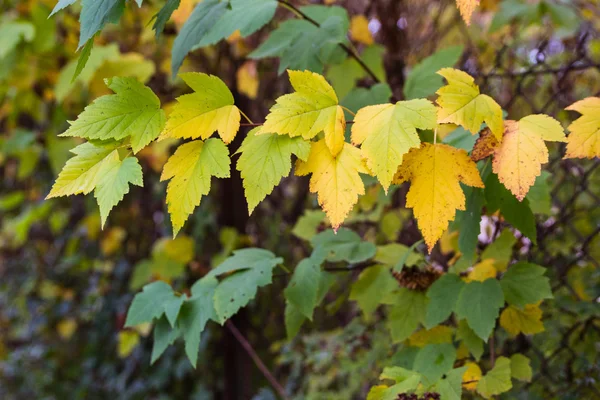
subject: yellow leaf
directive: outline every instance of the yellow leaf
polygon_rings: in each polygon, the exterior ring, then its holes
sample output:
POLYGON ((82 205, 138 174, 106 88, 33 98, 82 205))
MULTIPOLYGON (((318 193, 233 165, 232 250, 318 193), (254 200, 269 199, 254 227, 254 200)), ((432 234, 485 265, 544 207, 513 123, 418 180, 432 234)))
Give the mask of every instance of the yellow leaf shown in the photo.
POLYGON ((267 133, 288 134, 293 137, 300 136, 307 140, 312 138, 322 131, 325 135, 325 142, 332 155, 336 156, 344 146, 345 119, 343 110, 338 104, 338 99, 333 88, 327 82, 323 76, 309 71, 296 71, 288 70, 290 81, 296 92, 279 97, 267 116, 266 120, 259 133, 267 133))
POLYGON ((457 6, 463 19, 467 25, 470 25, 472 15, 475 9, 479 4, 481 0, 456 0, 457 6))
POLYGON ((464 150, 454 148, 448 145, 423 143, 420 149, 413 149, 407 154, 394 179, 394 183, 400 183, 410 180, 411 186, 406 199, 406 206, 413 209, 420 229, 430 252, 437 241, 448 227, 448 223, 454 220, 456 209, 465 211, 465 197, 459 182, 471 186, 483 188, 483 184, 476 166, 464 150))
POLYGON ((437 102, 441 108, 438 113, 438 123, 451 123, 460 125, 474 134, 478 133, 481 129, 481 125, 484 121, 494 134, 498 141, 502 141, 503 125, 501 107, 490 97, 480 93, 479 87, 474 83, 474 79, 469 75, 462 71, 450 68, 444 68, 437 72, 449 82, 437 91, 438 97, 437 102))
POLYGON ((118 355, 120 358, 124 358, 128 356, 140 342, 140 337, 139 333, 133 330, 126 330, 124 331, 120 331, 118 335, 118 355))
POLYGON ((478 364, 471 362, 464 364, 467 368, 463 376, 463 388, 473 391, 476 387, 478 383, 482 376, 482 372, 478 364))
POLYGON ((339 227, 358 200, 358 195, 365 194, 365 188, 359 173, 369 173, 361 159, 360 150, 347 143, 344 144, 342 149, 336 156, 332 156, 324 140, 312 143, 309 156, 306 163, 298 159, 295 174, 301 176, 312 173, 310 181, 310 192, 318 194, 318 200, 335 230, 339 227))
POLYGON ((75 332, 77 328, 77 322, 72 318, 68 318, 60 321, 57 325, 57 330, 59 335, 62 339, 67 340, 71 338, 75 332))
POLYGON ((255 99, 257 96, 259 86, 258 73, 257 75, 256 64, 254 61, 247 61, 238 69, 236 74, 237 80, 237 87, 239 92, 244 94, 251 99, 255 99))
POLYGON ((421 142, 416 129, 434 129, 436 125, 436 118, 437 112, 436 108, 430 101, 423 99, 417 99, 408 101, 400 101, 395 104, 385 104, 365 107, 359 110, 354 119, 355 123, 352 127, 352 141, 355 145, 362 144, 361 149, 362 155, 366 159, 368 168, 376 175, 386 192, 405 154, 412 148, 418 148, 421 142))
POLYGON ((193 10, 195 5, 202 0, 181 0, 178 8, 172 14, 171 18, 175 23, 178 27, 180 29, 187 20, 191 14, 193 10))
POLYGON ((583 115, 568 126, 569 133, 565 158, 589 158, 600 157, 600 97, 588 97, 569 106, 565 109, 576 111, 583 115))
POLYGON ((199 73, 183 73, 178 75, 196 92, 178 97, 177 102, 168 118, 163 134, 161 138, 170 137, 177 138, 208 139, 216 130, 225 143, 230 143, 238 132, 240 124, 240 111, 234 104, 233 96, 223 81, 215 76, 199 73))
POLYGON ((559 122, 548 116, 539 114, 527 116, 518 121, 505 120, 505 130, 503 140, 493 151, 493 171, 497 174, 499 179, 521 202, 541 172, 541 165, 548 162, 548 151, 543 140, 560 141, 566 141, 563 129, 559 122))
POLYGON ((352 17, 350 25, 350 33, 352 40, 367 45, 371 45, 374 41, 371 33, 368 27, 368 19, 363 15, 357 15, 352 17))
POLYGON ((510 334, 514 336, 520 333, 529 334, 534 334, 545 331, 541 320, 542 316, 542 312, 538 304, 532 304, 530 305, 526 305, 523 310, 513 306, 508 307, 500 314, 500 325, 510 334))
POLYGON ((212 138, 203 142, 199 140, 182 144, 169 159, 165 165, 161 177, 161 181, 171 179, 168 185, 166 200, 173 227, 175 237, 189 216, 200 203, 202 196, 208 194, 210 190, 211 177, 226 178, 230 176, 230 161, 228 149, 221 140, 212 138))
POLYGON ((473 268, 469 273, 466 279, 467 282, 474 281, 478 281, 482 282, 490 278, 496 278, 497 272, 496 268, 494 266, 495 260, 491 259, 487 259, 482 261, 474 266, 473 268))
POLYGON ((183 264, 189 263, 194 257, 195 253, 194 244, 194 240, 190 237, 186 235, 181 235, 174 239, 166 238, 162 238, 155 242, 152 252, 154 256, 160 255, 164 255, 173 260, 183 264))
POLYGON ((409 345, 416 347, 423 347, 429 344, 433 344, 452 343, 452 336, 454 331, 451 327, 442 325, 438 325, 428 330, 420 330, 412 334, 408 339, 409 345))
POLYGON ((102 252, 105 256, 109 256, 117 252, 121 247, 123 241, 127 235, 125 229, 118 227, 114 227, 109 230, 101 240, 100 245, 102 252))

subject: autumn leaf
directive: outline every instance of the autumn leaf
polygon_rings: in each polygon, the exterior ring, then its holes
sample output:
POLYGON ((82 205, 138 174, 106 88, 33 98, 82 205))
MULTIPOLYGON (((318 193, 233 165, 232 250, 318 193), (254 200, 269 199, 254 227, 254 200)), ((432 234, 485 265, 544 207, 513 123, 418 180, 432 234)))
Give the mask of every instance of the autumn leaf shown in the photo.
POLYGON ((344 135, 346 123, 342 107, 338 105, 338 99, 333 88, 328 83, 323 76, 309 71, 298 71, 288 70, 290 81, 296 92, 279 97, 267 116, 264 124, 259 133, 270 133, 287 134, 293 137, 300 136, 308 140, 312 138, 322 131, 325 135, 325 143, 334 157, 344 148, 344 135))
POLYGON ((514 336, 520 333, 529 334, 539 333, 544 331, 544 326, 541 320, 542 316, 542 310, 540 309, 538 304, 530 304, 521 309, 511 305, 503 310, 500 316, 500 324, 510 335, 514 336))
POLYGON ((589 158, 600 157, 600 97, 589 97, 573 104, 565 109, 576 111, 583 115, 568 126, 569 132, 565 158, 589 158))
POLYGON ((479 4, 481 0, 456 0, 457 6, 463 19, 467 25, 470 25, 472 15, 475 9, 479 4))
POLYGON ((239 67, 236 74, 237 86, 239 92, 244 94, 251 99, 256 99, 258 93, 259 85, 258 74, 255 61, 247 61, 239 67))
POLYGON ((225 143, 230 143, 238 132, 240 124, 240 111, 234 104, 234 98, 227 86, 218 77, 201 73, 183 73, 178 75, 196 92, 178 97, 177 102, 168 118, 164 131, 161 138, 170 137, 177 138, 208 139, 216 130, 225 143))
POLYGON ((546 115, 538 114, 525 117, 519 121, 505 120, 505 129, 502 143, 498 143, 488 130, 484 131, 474 146, 472 157, 475 161, 481 159, 488 155, 493 154, 492 168, 506 188, 510 190, 520 201, 524 199, 530 188, 541 173, 541 165, 548 162, 548 150, 543 140, 565 142, 566 138, 561 124, 556 120, 546 115))
POLYGON ((429 101, 424 99, 406 101, 400 101, 395 104, 386 104, 370 106, 360 109, 356 115, 352 129, 352 142, 356 145, 362 144, 361 152, 367 163, 368 168, 376 175, 383 187, 387 191, 398 168, 402 161, 404 155, 412 148, 418 148, 421 142, 416 129, 433 129, 436 125, 437 108, 429 101))
POLYGON ((350 34, 351 38, 355 41, 366 45, 370 45, 374 43, 373 38, 368 26, 369 22, 367 18, 363 15, 357 15, 353 16, 350 22, 350 34))
POLYGON ((474 79, 466 73, 456 69, 448 68, 444 68, 437 72, 448 81, 447 85, 442 87, 436 92, 439 96, 437 102, 441 108, 438 113, 438 123, 451 123, 460 125, 474 134, 478 133, 481 129, 481 125, 484 121, 494 134, 497 140, 501 141, 503 132, 502 109, 491 97, 480 93, 479 87, 474 83, 474 79))
POLYGON ((369 173, 361 158, 360 150, 346 142, 337 156, 332 156, 324 140, 312 143, 309 156, 306 162, 297 160, 295 175, 302 176, 312 174, 310 181, 310 192, 318 194, 318 200, 335 230, 339 227, 358 200, 358 195, 363 195, 365 192, 363 183, 359 173, 369 173))
POLYGON ((470 159, 466 151, 442 144, 435 144, 423 143, 419 149, 412 149, 405 157, 394 178, 394 183, 400 183, 411 180, 411 186, 406 199, 406 206, 413 209, 420 229, 430 252, 447 227, 449 222, 453 221, 457 210, 465 210, 465 197, 459 182, 471 186, 483 188, 483 184, 476 166, 470 159))
POLYGON ((215 138, 204 141, 198 140, 182 144, 169 159, 165 165, 161 177, 161 181, 170 179, 167 189, 166 200, 172 223, 175 237, 189 216, 200 203, 202 196, 208 194, 210 190, 211 177, 226 178, 230 176, 230 161, 228 149, 221 140, 215 138))

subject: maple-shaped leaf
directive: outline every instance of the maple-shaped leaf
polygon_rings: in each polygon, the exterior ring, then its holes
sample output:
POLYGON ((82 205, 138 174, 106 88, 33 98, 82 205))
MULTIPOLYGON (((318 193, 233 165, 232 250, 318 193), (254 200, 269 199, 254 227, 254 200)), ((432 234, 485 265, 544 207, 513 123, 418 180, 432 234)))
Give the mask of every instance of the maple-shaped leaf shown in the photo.
POLYGON ((500 144, 488 129, 484 130, 475 145, 471 157, 476 161, 493 154, 492 170, 498 175, 498 179, 521 201, 523 200, 536 179, 541 173, 541 166, 548 162, 548 150, 543 140, 565 142, 566 138, 561 124, 556 120, 546 115, 539 114, 526 116, 519 121, 505 120, 503 140, 500 144))
POLYGON ((328 217, 334 229, 339 227, 358 200, 358 196, 365 193, 364 185, 359 173, 369 173, 361 158, 359 149, 346 142, 337 156, 333 156, 324 140, 312 143, 310 152, 307 162, 297 161, 295 174, 300 176, 312 174, 310 181, 310 192, 318 194, 318 201, 328 217))
POLYGON ((222 80, 215 76, 201 73, 190 72, 178 74, 195 92, 177 97, 177 102, 167 121, 162 137, 202 139, 208 139, 216 130, 225 143, 230 143, 238 132, 240 124, 240 111, 234 104, 233 95, 222 80))
POLYGON ((115 146, 96 146, 90 143, 84 143, 70 150, 75 156, 67 161, 59 175, 46 199, 56 197, 90 193, 95 188, 98 181, 101 176, 99 173, 102 168, 103 161, 115 150, 115 146))
POLYGON ((151 90, 136 79, 131 77, 116 77, 104 80, 108 87, 116 93, 99 97, 80 114, 76 121, 69 121, 70 125, 69 129, 59 136, 81 137, 88 139, 95 139, 102 140, 113 139, 118 140, 129 137, 133 151, 136 153, 158 137, 165 124, 165 113, 160 107, 160 100, 151 90))
POLYGON ((423 99, 407 101, 400 101, 395 104, 386 104, 364 107, 357 112, 352 129, 352 141, 354 145, 362 144, 361 152, 367 163, 368 168, 376 175, 386 192, 390 185, 404 155, 412 148, 418 148, 421 142, 416 129, 434 129, 436 125, 437 109, 430 101, 423 99))
POLYGON ((223 141, 214 138, 204 141, 198 140, 182 144, 169 159, 165 165, 161 177, 161 181, 170 179, 167 189, 166 200, 172 223, 175 237, 195 208, 200 204, 202 196, 208 194, 210 190, 211 177, 226 178, 230 176, 230 163, 229 152, 223 141))
POLYGON ((600 97, 589 97, 573 104, 565 109, 576 111, 583 115, 568 126, 569 132, 565 158, 589 158, 600 157, 600 97))
POLYGON ((255 134, 259 128, 253 128, 248 134, 238 151, 241 155, 237 163, 237 169, 241 174, 248 204, 249 214, 268 195, 284 176, 288 175, 291 169, 291 155, 295 154, 299 159, 306 161, 310 151, 310 144, 300 137, 291 137, 287 135, 269 134, 255 134))
POLYGON ((121 161, 118 150, 114 150, 104 161, 101 169, 99 173, 99 177, 94 194, 100 209, 101 223, 103 228, 110 211, 114 206, 118 204, 129 191, 129 183, 139 186, 143 186, 143 178, 142 169, 136 157, 126 157, 121 161))
POLYGON ((456 4, 463 19, 467 25, 470 25, 472 15, 475 9, 479 4, 481 0, 456 0, 456 4))
POLYGON ((486 399, 489 399, 496 395, 509 391, 512 387, 511 376, 511 364, 509 359, 505 357, 499 357, 496 361, 493 368, 484 376, 478 381, 476 388, 477 392, 486 399))
POLYGON ((460 182, 470 186, 483 188, 483 184, 475 163, 469 157, 466 151, 443 144, 435 144, 423 143, 419 149, 412 149, 405 157, 394 178, 394 183, 400 183, 411 180, 411 186, 406 199, 406 206, 413 209, 420 229, 430 252, 437 241, 448 227, 448 223, 454 219, 457 210, 465 210, 465 197, 460 182))
POLYGON ((322 75, 308 71, 298 71, 288 70, 290 82, 296 92, 279 97, 267 116, 264 124, 259 133, 270 133, 287 134, 293 137, 300 136, 307 140, 312 138, 322 131, 325 135, 325 143, 334 157, 344 148, 344 135, 346 123, 342 107, 338 105, 338 99, 334 90, 322 75))
POLYGON ((456 69, 448 68, 444 68, 437 72, 448 81, 447 85, 442 87, 436 92, 439 96, 437 102, 441 108, 438 113, 438 123, 451 123, 460 125, 474 134, 480 131, 482 123, 485 122, 494 134, 497 139, 501 141, 503 132, 502 109, 491 97, 480 93, 479 87, 475 83, 473 78, 465 72, 456 69))
POLYGON ((503 310, 500 316, 500 324, 510 335, 514 336, 522 333, 529 335, 543 332, 545 328, 542 321, 542 310, 540 309, 538 304, 530 304, 520 308, 510 305, 503 310))

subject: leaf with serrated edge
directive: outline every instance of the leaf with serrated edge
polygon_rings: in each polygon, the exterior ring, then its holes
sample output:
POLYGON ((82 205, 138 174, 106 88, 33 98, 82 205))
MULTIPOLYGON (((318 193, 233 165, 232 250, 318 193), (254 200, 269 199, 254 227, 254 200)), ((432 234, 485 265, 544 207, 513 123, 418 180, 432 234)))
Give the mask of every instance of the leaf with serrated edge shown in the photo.
POLYGON ((522 333, 527 335, 539 333, 545 330, 544 326, 541 320, 542 316, 542 312, 537 304, 531 304, 525 306, 523 310, 513 306, 510 306, 504 309, 500 316, 500 324, 510 335, 514 336, 522 333))
POLYGON ((465 210, 465 197, 460 183, 475 187, 484 187, 475 163, 471 161, 466 151, 442 144, 435 144, 423 143, 419 149, 412 149, 405 157, 394 178, 394 183, 401 183, 405 181, 411 181, 411 186, 406 198, 406 206, 413 209, 420 229, 430 252, 447 227, 449 222, 453 220, 457 210, 465 210))
POLYGON ((195 92, 177 97, 177 103, 170 114, 161 138, 171 137, 177 138, 208 139, 216 130, 225 143, 230 143, 238 132, 240 125, 240 111, 234 104, 234 98, 230 91, 222 80, 215 76, 201 73, 190 72, 178 74, 195 92))
POLYGON ((327 215, 333 228, 337 229, 341 224, 358 200, 358 195, 363 195, 365 192, 363 183, 359 173, 369 173, 360 156, 360 150, 346 143, 337 156, 332 156, 324 140, 312 143, 308 160, 304 162, 299 160, 296 165, 296 175, 301 176, 312 173, 310 181, 310 192, 318 194, 318 201, 327 215))
POLYGON ((412 148, 418 148, 421 142, 416 129, 434 129, 436 125, 437 109, 430 101, 423 99, 400 101, 395 104, 386 104, 364 107, 357 112, 352 129, 352 142, 356 145, 361 145, 361 152, 366 161, 369 168, 378 178, 386 193, 405 154, 412 148))
POLYGON ((491 398, 493 396, 506 392, 512 388, 511 375, 511 369, 510 367, 511 363, 509 359, 505 357, 499 357, 496 361, 493 369, 480 379, 476 388, 477 392, 487 399, 491 398))
POLYGON ((295 154, 300 160, 307 161, 310 150, 310 143, 299 137, 293 138, 287 135, 269 134, 256 135, 258 128, 254 128, 248 134, 238 151, 241 155, 237 163, 237 170, 240 171, 250 214, 255 208, 291 170, 291 155, 295 154))
POLYGON ((113 90, 116 94, 103 96, 97 99, 82 112, 75 121, 70 121, 71 127, 59 136, 79 137, 102 140, 113 139, 117 140, 129 137, 134 153, 138 152, 159 135, 165 124, 165 113, 160 107, 160 102, 157 96, 147 87, 134 78, 130 77, 115 77, 105 80, 108 87, 113 90))
POLYGON ((293 137, 300 136, 307 140, 312 138, 322 131, 325 135, 325 143, 333 156, 337 155, 344 147, 344 135, 346 123, 343 110, 338 104, 338 99, 333 88, 328 83, 323 76, 309 71, 298 71, 288 70, 290 81, 295 92, 279 97, 267 116, 266 121, 258 133, 270 133, 287 134, 293 137))
POLYGON ((230 161, 228 149, 221 140, 213 138, 203 142, 199 140, 182 144, 169 159, 165 165, 161 177, 161 181, 170 179, 167 189, 166 200, 172 223, 175 236, 200 202, 203 195, 207 195, 210 191, 211 177, 226 178, 230 176, 230 161))
POLYGON ((460 13, 464 21, 468 25, 470 25, 472 15, 475 9, 479 4, 480 0, 455 0, 460 13))
POLYGON ((444 68, 437 72, 448 81, 447 85, 442 87, 436 92, 439 96, 437 102, 441 108, 438 113, 438 123, 453 123, 462 126, 474 134, 478 133, 484 121, 494 134, 498 141, 502 140, 503 127, 502 114, 502 108, 490 97, 480 93, 479 87, 474 83, 474 79, 469 75, 462 71, 450 68, 444 68))
POLYGON ((565 158, 589 158, 600 157, 600 97, 588 97, 573 104, 565 109, 576 111, 582 115, 568 126, 569 134, 567 140, 568 141, 566 151, 565 158))
POLYGON ((110 210, 122 200, 125 194, 129 193, 129 183, 139 186, 143 186, 143 178, 142 169, 136 157, 130 157, 120 160, 118 151, 114 150, 105 160, 99 174, 100 177, 96 186, 94 196, 96 197, 100 210, 102 228, 104 226, 110 210))

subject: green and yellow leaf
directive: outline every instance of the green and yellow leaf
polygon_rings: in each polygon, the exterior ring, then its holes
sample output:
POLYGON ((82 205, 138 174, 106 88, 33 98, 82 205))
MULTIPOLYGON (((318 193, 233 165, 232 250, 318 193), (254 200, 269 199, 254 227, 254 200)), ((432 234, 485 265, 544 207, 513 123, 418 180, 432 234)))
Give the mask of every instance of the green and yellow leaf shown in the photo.
POLYGON ((436 125, 437 109, 430 101, 423 99, 417 99, 408 101, 400 101, 395 104, 386 104, 370 106, 360 109, 356 115, 352 129, 352 142, 356 145, 361 145, 361 152, 370 170, 376 175, 386 192, 389 187, 404 155, 412 148, 418 148, 421 142, 416 129, 434 129, 436 125))
POLYGON ((485 398, 488 399, 495 395, 496 395, 506 392, 512 388, 511 375, 511 363, 509 359, 505 357, 499 357, 496 361, 493 369, 480 379, 476 388, 477 392, 485 398))
POLYGON ((509 306, 503 310, 500 316, 500 325, 510 334, 514 336, 520 333, 527 334, 536 334, 544 331, 544 326, 541 320, 542 316, 542 312, 538 304, 532 304, 524 306, 524 309, 520 309, 514 306, 509 306))
POLYGON ((456 69, 448 68, 444 68, 437 72, 449 82, 437 91, 438 96, 437 103, 441 108, 438 113, 438 123, 450 123, 462 126, 473 134, 479 133, 482 123, 485 122, 493 133, 498 141, 501 141, 503 132, 502 109, 491 97, 480 93, 479 87, 475 83, 473 78, 465 72, 456 69))
POLYGON ((213 138, 203 141, 198 140, 182 144, 169 159, 165 165, 161 177, 161 181, 170 179, 167 189, 166 200, 172 223, 175 237, 185 222, 199 204, 202 196, 209 193, 212 175, 219 178, 226 178, 230 176, 230 163, 229 152, 225 144, 219 139, 213 138))
POLYGON ((291 137, 287 135, 270 134, 257 134, 258 127, 250 131, 238 151, 241 155, 237 163, 237 169, 241 174, 248 204, 249 214, 269 194, 282 178, 288 175, 291 169, 291 155, 295 154, 300 160, 307 161, 310 150, 310 144, 300 137, 291 137))
POLYGON ((394 183, 400 183, 411 180, 411 186, 406 199, 406 206, 413 209, 420 229, 430 252, 447 227, 449 222, 453 221, 457 210, 465 210, 465 197, 459 182, 475 187, 484 187, 475 163, 468 156, 466 151, 442 144, 435 144, 423 143, 419 149, 412 149, 405 157, 394 178, 394 183))
POLYGON ((112 139, 117 140, 129 138, 134 154, 158 137, 165 124, 165 113, 160 107, 160 100, 152 91, 134 78, 128 77, 115 77, 105 80, 108 87, 113 90, 115 94, 103 96, 97 99, 83 111, 75 121, 70 121, 71 127, 60 136, 82 137, 88 139, 105 140, 112 139))
POLYGON ((568 129, 569 131, 566 153, 565 158, 589 158, 600 157, 600 97, 589 97, 573 104, 565 109, 579 112, 582 116, 569 125, 568 129))
POLYGON ((281 96, 276 101, 259 133, 277 133, 283 135, 287 134, 293 137, 300 136, 308 140, 314 137, 320 132, 324 132, 326 146, 334 157, 344 148, 344 135, 346 123, 342 107, 338 105, 338 99, 334 90, 322 75, 308 71, 298 71, 288 70, 290 81, 295 92, 281 96))
POLYGON ((312 143, 310 153, 306 162, 299 160, 296 165, 296 175, 301 176, 312 174, 310 181, 310 192, 318 194, 318 200, 335 230, 339 227, 358 200, 358 196, 365 193, 364 185, 359 173, 367 174, 368 170, 361 159, 360 150, 346 142, 336 157, 332 155, 324 140, 319 141, 312 143))
POLYGON ((224 143, 230 143, 238 132, 240 125, 240 111, 234 104, 234 97, 223 81, 217 77, 207 74, 190 72, 178 74, 195 92, 177 97, 177 102, 167 121, 162 137, 202 139, 208 139, 216 130, 224 143))

